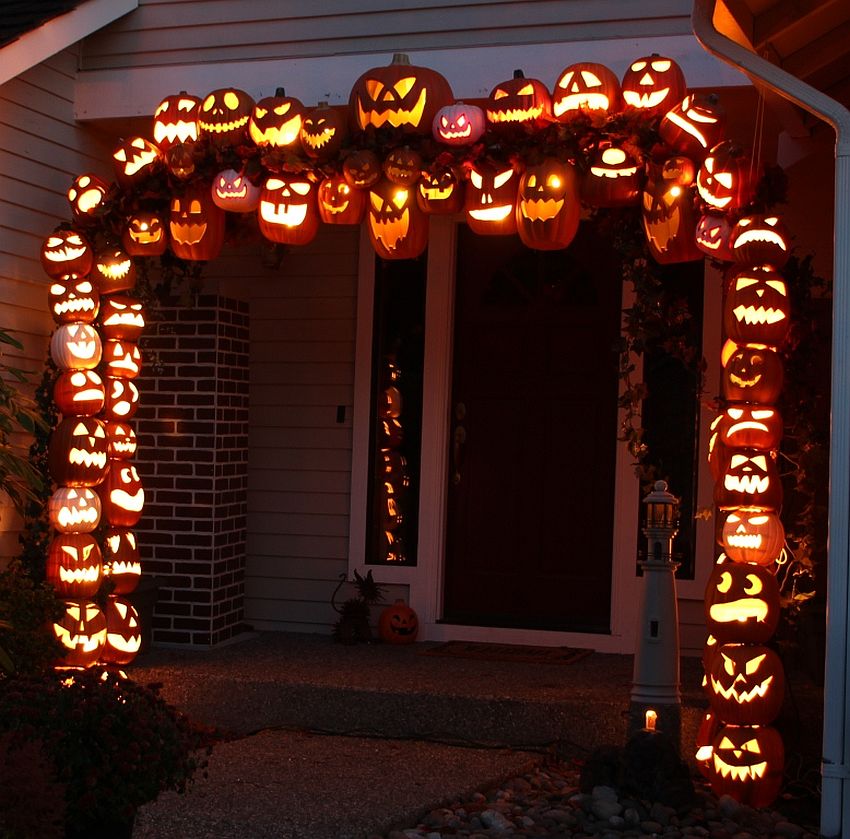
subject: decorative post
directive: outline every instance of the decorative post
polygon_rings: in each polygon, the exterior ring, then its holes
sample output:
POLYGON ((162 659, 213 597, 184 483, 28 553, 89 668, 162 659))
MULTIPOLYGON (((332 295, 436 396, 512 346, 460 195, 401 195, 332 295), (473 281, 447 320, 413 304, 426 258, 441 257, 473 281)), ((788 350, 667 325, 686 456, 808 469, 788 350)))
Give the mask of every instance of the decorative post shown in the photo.
POLYGON ((672 541, 678 530, 679 500, 668 491, 666 481, 657 481, 652 492, 645 498, 646 516, 644 531, 648 542, 646 560, 641 562, 643 577, 628 724, 628 737, 647 727, 650 718, 654 729, 667 735, 678 752, 680 747, 681 712, 678 621, 678 614, 674 572, 679 565, 672 560, 672 541))

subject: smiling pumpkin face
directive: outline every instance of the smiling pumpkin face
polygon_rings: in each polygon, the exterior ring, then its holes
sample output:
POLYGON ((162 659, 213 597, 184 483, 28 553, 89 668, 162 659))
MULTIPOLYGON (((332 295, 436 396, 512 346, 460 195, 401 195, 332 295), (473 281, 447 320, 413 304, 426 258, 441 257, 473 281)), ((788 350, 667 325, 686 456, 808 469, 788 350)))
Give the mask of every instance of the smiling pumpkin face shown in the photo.
POLYGON ((519 175, 511 164, 484 163, 475 163, 469 171, 469 178, 465 194, 464 209, 468 226, 476 233, 487 235, 504 235, 518 232, 515 209, 519 184, 519 175))
POLYGON ((105 533, 103 558, 104 564, 104 573, 112 580, 115 594, 128 594, 136 589, 141 575, 140 553, 135 533, 126 527, 109 527, 105 533))
POLYGON ((580 214, 577 175, 573 166, 550 157, 537 165, 529 166, 520 178, 516 208, 516 220, 520 239, 529 247, 541 250, 550 250, 564 248, 572 241, 578 229, 580 214))
POLYGON ((85 276, 89 274, 93 261, 93 254, 91 246, 87 240, 79 231, 72 229, 58 229, 44 240, 41 252, 41 264, 46 274, 54 280, 70 274, 85 276))
POLYGON ((198 181, 187 185, 182 194, 174 195, 171 200, 169 226, 171 251, 181 259, 206 261, 217 257, 223 244, 225 229, 225 212, 212 201, 210 184, 198 181))
POLYGON ((367 214, 367 228, 373 245, 378 255, 385 259, 406 259, 418 257, 424 250, 427 244, 428 227, 427 218, 417 204, 414 187, 408 187, 396 184, 386 179, 382 179, 373 186, 369 193, 369 202, 367 214))
POLYGON ((758 344, 776 348, 783 342, 790 328, 790 309, 786 284, 781 275, 768 269, 756 268, 741 270, 732 277, 724 305, 723 323, 728 337, 737 344, 758 344))
POLYGON ((656 262, 666 264, 702 259, 703 255, 695 243, 696 216, 693 208, 692 189, 694 174, 694 165, 688 158, 676 157, 668 160, 660 167, 652 166, 643 194, 642 220, 650 251, 656 262))
POLYGON ((741 509, 729 512, 724 521, 721 533, 720 542, 729 558, 736 562, 769 565, 778 559, 784 547, 785 535, 781 520, 774 511, 755 509, 741 509))
POLYGON ((551 116, 552 108, 550 95, 545 85, 537 79, 525 78, 521 70, 516 70, 513 78, 498 85, 492 90, 487 101, 486 112, 487 120, 495 126, 514 125, 534 126, 545 123, 551 116))
POLYGON ((260 197, 260 189, 251 182, 244 174, 233 169, 226 169, 219 172, 213 180, 211 188, 211 196, 214 204, 225 211, 238 212, 242 213, 254 211, 258 206, 260 197))
POLYGON ((326 103, 320 103, 320 105, 306 113, 303 117, 300 134, 301 146, 307 156, 317 160, 326 160, 334 156, 339 150, 346 139, 348 131, 344 109, 331 107, 326 103))
POLYGON ((784 697, 785 678, 781 661, 775 652, 761 645, 739 644, 725 644, 719 647, 713 659, 708 681, 708 695, 712 708, 723 722, 741 725, 768 725, 778 716, 784 697))
POLYGON ((106 474, 108 443, 105 424, 95 417, 79 416, 70 416, 62 420, 51 435, 48 453, 48 464, 51 475, 57 483, 67 486, 90 487, 99 484, 106 474))
POLYGON ((199 138, 199 116, 201 100, 182 91, 178 94, 169 96, 162 100, 155 111, 153 134, 155 143, 165 152, 177 144, 190 142, 195 143, 199 138))
POLYGON ((719 730, 713 742, 712 767, 710 775, 712 789, 717 796, 729 795, 739 802, 755 808, 768 807, 775 799, 781 788, 785 761, 783 741, 780 735, 774 728, 767 726, 742 726, 726 725, 719 730))
POLYGON ((781 358, 775 351, 765 348, 740 346, 730 355, 724 366, 722 377, 722 392, 724 399, 734 402, 742 402, 774 405, 782 390, 784 377, 784 368, 781 358))
POLYGON ((97 254, 93 274, 97 279, 99 291, 104 294, 112 294, 116 292, 132 289, 136 281, 136 271, 134 263, 129 254, 122 249, 113 247, 102 250, 97 254))
POLYGON ((682 101, 686 92, 686 83, 681 69, 673 60, 656 54, 637 59, 631 63, 622 80, 622 96, 627 106, 647 116, 652 116, 666 113, 674 104, 682 101))
POLYGON ((51 358, 60 370, 79 369, 93 369, 97 367, 102 357, 102 344, 100 335, 93 325, 81 322, 75 322, 60 325, 55 331, 51 339, 50 348, 51 358))
POLYGON ((364 219, 366 211, 367 197, 365 192, 351 187, 346 181, 342 175, 336 175, 323 180, 318 187, 318 204, 319 214, 322 221, 329 224, 359 224, 364 219))
POLYGON ((83 599, 65 600, 65 611, 62 617, 52 625, 54 635, 61 645, 64 665, 71 667, 90 667, 97 661, 106 641, 107 628, 104 614, 95 602, 83 599))
POLYGON ((582 199, 592 207, 616 207, 631 206, 640 203, 643 168, 629 152, 619 146, 607 144, 597 149, 591 156, 589 168, 581 185, 582 199))
POLYGON ((107 631, 106 639, 102 654, 102 660, 118 665, 126 665, 132 662, 140 650, 141 644, 141 630, 139 614, 130 601, 122 597, 113 595, 108 598, 105 611, 107 631))
POLYGON ((48 290, 48 304, 55 323, 64 323, 79 322, 90 323, 94 321, 99 309, 100 295, 88 277, 81 277, 76 274, 69 274, 53 280, 48 290))
POLYGON ((283 88, 278 88, 275 96, 263 98, 257 102, 251 113, 248 130, 251 138, 258 147, 281 148, 290 147, 298 143, 306 108, 298 99, 286 96, 283 88))
POLYGON ((103 572, 101 551, 94 537, 86 533, 60 533, 53 538, 49 547, 45 574, 47 581, 51 583, 60 597, 76 597, 87 598, 96 596, 101 583, 103 572))
POLYGON ((152 211, 139 211, 128 218, 126 226, 122 234, 122 244, 127 254, 131 256, 155 256, 163 254, 167 246, 167 236, 166 227, 162 217, 159 213, 152 211))
POLYGON ((199 114, 200 135, 207 137, 211 144, 217 148, 239 145, 245 141, 248 135, 248 125, 255 104, 253 98, 243 90, 232 88, 222 88, 210 92, 201 103, 199 114))
POLYGON ((721 478, 715 483, 714 498, 715 504, 722 509, 727 510, 739 507, 754 507, 772 510, 780 510, 782 505, 783 491, 778 468, 772 452, 748 448, 725 449, 725 458, 721 471, 721 478))
POLYGON ((283 173, 278 176, 272 176, 267 179, 261 192, 258 210, 258 220, 260 231, 269 241, 291 245, 304 245, 312 241, 318 231, 319 221, 316 197, 316 188, 312 181, 304 175, 283 173))
POLYGON ((463 183, 459 178, 455 170, 450 167, 437 167, 423 173, 417 184, 417 201, 421 209, 427 214, 453 214, 461 211, 463 207, 463 183))

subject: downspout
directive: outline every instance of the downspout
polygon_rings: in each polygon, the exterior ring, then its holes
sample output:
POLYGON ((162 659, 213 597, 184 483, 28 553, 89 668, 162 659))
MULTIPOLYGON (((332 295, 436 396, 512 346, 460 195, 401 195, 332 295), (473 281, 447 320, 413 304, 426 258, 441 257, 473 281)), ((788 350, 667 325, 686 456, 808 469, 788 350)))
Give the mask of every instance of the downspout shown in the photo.
POLYGON ((850 836, 850 667, 848 663, 848 563, 848 528, 850 524, 850 111, 834 100, 715 30, 713 19, 717 0, 693 0, 692 26, 697 39, 706 50, 832 126, 836 134, 832 341, 828 567, 822 773, 821 835, 827 837, 850 836))

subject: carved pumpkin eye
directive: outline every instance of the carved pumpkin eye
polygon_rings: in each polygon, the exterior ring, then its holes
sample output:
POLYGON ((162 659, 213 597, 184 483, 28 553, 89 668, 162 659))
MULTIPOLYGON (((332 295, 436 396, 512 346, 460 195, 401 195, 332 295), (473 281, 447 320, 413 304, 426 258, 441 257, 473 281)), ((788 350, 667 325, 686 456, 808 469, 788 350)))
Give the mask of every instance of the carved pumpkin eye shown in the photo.
POLYGON ((735 669, 733 660, 728 656, 724 653, 721 652, 725 670, 728 675, 733 676, 735 673, 735 669))
POLYGON ((394 84, 394 88, 400 98, 403 98, 407 96, 416 82, 415 77, 406 77, 401 79, 394 84))
POLYGON ((509 94, 499 87, 493 94, 493 99, 497 100, 508 96, 509 94))
POLYGON ((766 658, 766 654, 762 654, 747 661, 745 667, 746 675, 752 675, 757 672, 762 663, 766 658))
POLYGON ((398 209, 402 209, 407 202, 408 198, 408 191, 404 189, 397 189, 393 194, 392 200, 398 209))
POLYGON ((383 207, 384 201, 375 193, 370 191, 370 199, 372 206, 375 211, 380 211, 383 207))
POLYGON ((49 236, 47 242, 47 247, 51 248, 55 248, 61 245, 63 241, 61 237, 49 236))
POLYGON ((231 91, 227 91, 224 96, 224 103, 228 109, 236 109, 239 105, 239 99, 237 95, 231 91))
POLYGON ((670 68, 672 66, 672 62, 669 60, 654 60, 651 65, 653 70, 657 72, 667 72, 670 68))
POLYGON ((580 72, 584 82, 587 87, 597 87, 602 85, 601 79, 593 73, 589 71, 584 70, 580 72))
POLYGON ((717 590, 721 593, 727 593, 731 589, 732 581, 732 575, 728 572, 722 572, 720 581, 717 585, 717 590))
POLYGON ((470 173, 470 179, 474 187, 479 190, 483 188, 483 179, 480 173, 473 169, 470 173))
POLYGON ((510 180, 514 173, 512 169, 508 169, 494 176, 494 188, 499 188, 503 186, 510 180))
POLYGON ((522 96, 529 96, 533 94, 534 90, 533 86, 530 84, 524 86, 519 90, 517 95, 522 96))
POLYGON ((215 97, 213 95, 209 95, 205 100, 202 106, 202 111, 207 112, 211 110, 213 106, 215 101, 215 97))
POLYGON ((274 178, 269 178, 266 182, 267 189, 272 190, 279 190, 284 187, 284 181, 274 178))
POLYGON ((750 584, 744 587, 744 592, 748 595, 753 595, 758 594, 763 590, 763 585, 760 579, 756 575, 749 574, 746 578, 750 584))
POLYGON ((561 186, 561 180, 558 176, 553 174, 548 177, 547 182, 547 186, 552 189, 559 189, 561 186))
POLYGON ((574 73, 573 71, 568 71, 561 79, 558 84, 560 88, 567 88, 572 80, 574 73))
POLYGON ((637 61, 632 64, 630 69, 634 72, 638 72, 644 69, 647 65, 646 61, 637 61))
POLYGON ((375 79, 367 79, 365 85, 369 96, 372 100, 377 101, 381 92, 383 91, 383 84, 379 81, 375 79))
POLYGON ((772 227, 776 225, 779 221, 778 217, 767 217, 763 219, 765 223, 772 227))
POLYGON ((768 280, 766 284, 770 287, 784 296, 786 295, 786 287, 784 281, 774 280, 768 280))
POLYGON ((302 196, 306 196, 310 191, 311 187, 309 183, 295 181, 297 182, 291 182, 290 185, 293 191, 302 196))
POLYGON ((744 217, 739 220, 738 224, 743 227, 749 226, 752 223, 753 219, 749 217, 744 217))
POLYGON ((273 109, 276 115, 281 116, 288 112, 290 110, 291 104, 290 102, 285 102, 273 109))
POLYGON ((715 175, 716 180, 723 186, 728 189, 731 189, 733 181, 732 174, 727 172, 720 172, 715 175))
POLYGON ((527 183, 528 187, 532 188, 536 187, 537 183, 536 176, 535 174, 531 174, 528 179, 527 183))

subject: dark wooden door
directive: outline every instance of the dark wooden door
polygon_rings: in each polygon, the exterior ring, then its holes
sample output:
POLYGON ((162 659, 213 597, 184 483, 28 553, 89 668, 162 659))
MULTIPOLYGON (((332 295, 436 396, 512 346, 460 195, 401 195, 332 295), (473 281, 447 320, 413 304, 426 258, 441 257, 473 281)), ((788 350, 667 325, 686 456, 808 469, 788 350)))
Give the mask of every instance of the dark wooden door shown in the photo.
POLYGON ((609 630, 617 408, 616 342, 619 334, 622 282, 609 245, 595 241, 585 224, 569 249, 553 252, 531 251, 515 237, 482 237, 460 225, 458 237, 452 410, 450 437, 444 618, 447 622, 605 632, 609 630))

